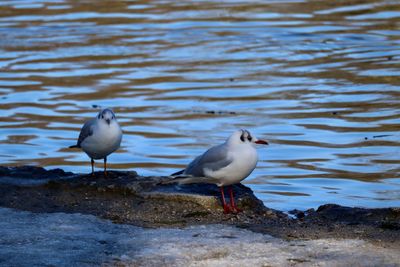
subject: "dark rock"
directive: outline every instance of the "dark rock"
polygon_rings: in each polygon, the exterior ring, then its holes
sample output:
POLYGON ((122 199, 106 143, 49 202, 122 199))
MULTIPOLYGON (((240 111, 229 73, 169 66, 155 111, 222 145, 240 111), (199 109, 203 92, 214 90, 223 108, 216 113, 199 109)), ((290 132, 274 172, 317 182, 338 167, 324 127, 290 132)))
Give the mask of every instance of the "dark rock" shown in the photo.
POLYGON ((218 186, 207 184, 195 184, 189 185, 163 184, 172 177, 148 177, 138 176, 136 172, 129 172, 109 171, 106 178, 102 172, 97 172, 93 175, 89 174, 78 174, 66 173, 60 170, 46 170, 41 167, 25 167, 2 168, 0 178, 4 182, 0 189, 3 193, 0 199, 0 205, 40 212, 76 212, 92 214, 118 222, 130 223, 143 226, 174 225, 182 225, 204 223, 219 223, 225 218, 229 218, 233 224, 239 222, 258 222, 264 216, 270 218, 287 217, 283 213, 266 208, 260 200, 255 197, 251 189, 240 184, 233 186, 238 206, 246 211, 242 213, 225 215, 222 211, 218 186), (27 177, 30 171, 30 177, 42 178, 39 182, 27 184, 20 182, 21 177, 27 177), (18 189, 18 199, 12 198, 10 192, 14 192, 18 189))
POLYGON ((289 210, 289 214, 293 215, 298 219, 303 219, 305 217, 305 213, 302 211, 295 209, 290 211, 289 210))
POLYGON ((127 172, 109 171, 106 178, 102 172, 97 172, 93 175, 89 174, 73 174, 59 169, 53 170, 46 170, 39 167, 23 166, 21 167, 0 167, 0 206, 36 212, 61 212, 91 214, 117 222, 149 227, 168 226, 183 226, 199 224, 228 224, 251 230, 289 239, 306 238, 363 238, 374 241, 384 242, 388 246, 400 248, 400 208, 367 209, 346 207, 330 204, 320 206, 317 210, 311 209, 304 212, 300 210, 294 210, 289 212, 297 218, 292 219, 282 212, 265 207, 261 201, 255 197, 251 189, 241 184, 234 185, 237 205, 245 211, 237 214, 223 214, 221 205, 219 188, 214 185, 204 184, 181 185, 166 183, 172 177, 146 177, 137 175, 134 171, 127 172))
POLYGON ((65 171, 61 169, 57 169, 47 170, 41 167, 31 166, 10 167, 6 167, 0 166, 0 177, 6 177, 4 176, 16 178, 40 179, 53 179, 70 176, 73 174, 70 172, 65 172, 65 171))
POLYGON ((379 224, 383 222, 389 223, 390 222, 400 222, 400 208, 391 208, 369 209, 353 207, 345 207, 337 205, 331 204, 327 204, 319 207, 316 212, 312 212, 308 214, 307 219, 320 218, 322 217, 328 220, 338 222, 342 222, 346 223, 350 225, 364 224, 375 225, 379 224))

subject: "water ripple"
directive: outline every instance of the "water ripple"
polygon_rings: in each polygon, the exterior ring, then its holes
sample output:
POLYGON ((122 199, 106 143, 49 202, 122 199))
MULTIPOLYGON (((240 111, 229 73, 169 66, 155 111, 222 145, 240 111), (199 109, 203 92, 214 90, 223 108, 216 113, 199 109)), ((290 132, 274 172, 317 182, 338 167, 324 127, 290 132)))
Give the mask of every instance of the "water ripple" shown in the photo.
POLYGON ((89 161, 85 154, 67 149, 76 139, 83 121, 94 116, 100 107, 114 107, 125 134, 121 149, 109 158, 110 169, 134 169, 145 175, 158 174, 167 175, 184 166, 195 156, 210 146, 222 142, 235 128, 248 128, 257 135, 270 141, 270 148, 260 149, 260 165, 246 181, 269 206, 286 210, 294 208, 304 209, 328 202, 357 206, 400 206, 399 147, 399 119, 400 93, 398 80, 400 63, 399 3, 395 1, 352 1, 331 3, 322 1, 189 1, 153 1, 134 3, 130 1, 111 1, 79 2, 66 0, 46 1, 7 0, 0 3, 0 108, 0 159, 2 165, 33 164, 81 172, 89 172, 89 161))

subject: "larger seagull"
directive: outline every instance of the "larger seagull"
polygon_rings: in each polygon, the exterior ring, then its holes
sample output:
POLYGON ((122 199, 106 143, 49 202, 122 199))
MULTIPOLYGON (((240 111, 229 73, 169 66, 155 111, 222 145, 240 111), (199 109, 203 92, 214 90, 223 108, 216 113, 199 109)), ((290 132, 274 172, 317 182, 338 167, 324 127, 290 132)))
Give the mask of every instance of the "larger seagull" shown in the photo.
POLYGON ((237 212, 241 211, 235 204, 232 185, 239 183, 244 179, 249 176, 256 166, 258 159, 258 155, 254 144, 259 144, 268 145, 267 141, 261 140, 251 135, 249 131, 245 130, 236 131, 222 144, 212 147, 189 163, 185 169, 172 175, 172 176, 183 175, 188 175, 191 177, 178 177, 170 182, 177 182, 181 184, 200 183, 210 183, 215 184, 220 187, 221 194, 224 213, 237 212), (224 192, 224 186, 230 186, 230 205, 226 204, 224 192))
POLYGON ((80 148, 91 158, 92 174, 94 174, 94 159, 104 159, 104 175, 107 176, 107 156, 117 150, 120 146, 122 138, 122 131, 116 119, 115 115, 111 109, 106 108, 100 111, 96 117, 84 123, 77 141, 77 145, 70 146, 70 148, 80 148))

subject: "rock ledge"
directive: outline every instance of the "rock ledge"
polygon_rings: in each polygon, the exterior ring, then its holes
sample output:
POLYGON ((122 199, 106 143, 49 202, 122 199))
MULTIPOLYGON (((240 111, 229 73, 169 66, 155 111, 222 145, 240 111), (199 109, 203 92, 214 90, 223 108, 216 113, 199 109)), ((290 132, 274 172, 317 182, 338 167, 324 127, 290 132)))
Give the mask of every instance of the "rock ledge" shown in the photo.
POLYGON ((159 176, 143 177, 134 172, 110 171, 108 177, 104 177, 103 172, 97 172, 94 176, 70 173, 59 169, 48 170, 38 167, 23 166, 19 167, 0 167, 0 206, 36 212, 58 212, 91 214, 117 222, 147 227, 158 227, 162 226, 177 227, 202 224, 229 224, 287 239, 307 239, 332 237, 339 238, 361 238, 393 247, 400 248, 400 208, 369 209, 345 207, 332 204, 328 204, 306 211, 295 210, 291 212, 297 219, 291 218, 282 212, 265 207, 261 201, 255 197, 251 189, 241 184, 234 186, 238 206, 245 211, 238 214, 223 214, 220 202, 219 188, 215 185, 201 184, 186 185, 162 184, 172 178, 159 176))

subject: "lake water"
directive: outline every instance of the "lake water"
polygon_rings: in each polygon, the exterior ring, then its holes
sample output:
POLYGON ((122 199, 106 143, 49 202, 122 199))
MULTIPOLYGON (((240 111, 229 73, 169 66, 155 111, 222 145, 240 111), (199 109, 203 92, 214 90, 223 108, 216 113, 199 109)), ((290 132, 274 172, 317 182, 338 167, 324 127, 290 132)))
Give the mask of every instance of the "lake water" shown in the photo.
MULTIPOLYGON (((314 208, 325 203, 370 207, 400 206, 400 5, 399 1, 135 1, 47 1, 3 0, 0 4, 0 164, 9 166, 28 164, 79 172, 90 172, 90 162, 85 153, 65 148, 75 142, 84 121, 95 116, 99 107, 113 107, 124 132, 122 148, 108 159, 110 169, 134 170, 143 175, 167 175, 184 167, 189 161, 209 147, 222 142, 237 128, 248 128, 253 134, 270 142, 270 147, 259 147, 259 166, 245 182, 267 206, 283 210, 314 208)), ((103 163, 98 160, 97 167, 100 171, 103 163)))

